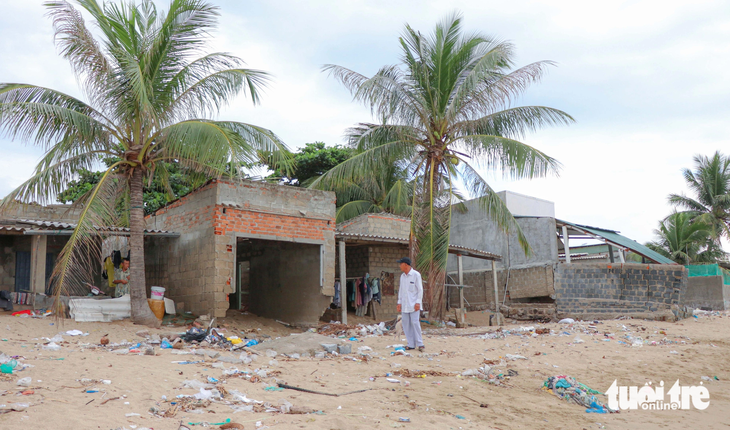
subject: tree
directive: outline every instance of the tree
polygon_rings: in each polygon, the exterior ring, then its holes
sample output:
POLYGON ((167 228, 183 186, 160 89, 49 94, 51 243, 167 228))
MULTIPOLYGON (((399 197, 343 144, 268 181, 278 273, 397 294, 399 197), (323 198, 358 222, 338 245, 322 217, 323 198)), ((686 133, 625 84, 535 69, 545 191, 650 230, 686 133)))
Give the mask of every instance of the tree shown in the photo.
POLYGON ((304 185, 321 176, 334 167, 351 157, 354 153, 352 149, 338 145, 334 146, 328 147, 322 142, 306 143, 307 144, 297 152, 293 154, 293 162, 292 166, 284 165, 277 166, 269 162, 265 163, 269 169, 275 171, 267 178, 279 180, 288 185, 300 186, 304 185))
POLYGON ((572 123, 574 118, 559 110, 542 106, 513 106, 515 100, 533 83, 539 80, 551 62, 538 62, 513 70, 514 52, 512 44, 477 34, 463 34, 461 27, 461 16, 455 14, 437 25, 432 35, 424 36, 407 25, 400 41, 402 52, 401 66, 385 66, 370 78, 341 66, 327 65, 323 68, 350 90, 355 100, 369 106, 379 123, 361 123, 348 130, 349 143, 359 153, 337 166, 317 182, 343 183, 383 168, 383 161, 396 159, 408 163, 414 189, 411 226, 414 243, 412 250, 417 269, 422 272, 429 285, 423 299, 434 317, 441 317, 444 310, 444 285, 454 187, 449 184, 464 183, 471 194, 505 232, 515 231, 525 253, 531 252, 526 238, 505 205, 478 172, 477 167, 502 171, 503 175, 516 179, 541 177, 558 171, 560 163, 542 152, 516 140, 544 126, 572 123))
POLYGON ((730 159, 717 151, 710 157, 699 155, 694 156, 695 170, 683 169, 682 171, 685 181, 695 197, 688 197, 684 195, 671 194, 668 199, 670 203, 676 207, 684 209, 697 219, 708 225, 712 228, 713 237, 719 242, 720 237, 730 238, 730 230, 728 226, 730 219, 730 159))
POLYGON ((696 218, 690 212, 675 212, 659 223, 659 228, 653 232, 658 238, 646 244, 647 247, 674 261, 679 264, 687 265, 699 263, 716 263, 725 259, 727 255, 713 238, 713 227, 696 218))
MULTIPOLYGON (((203 184, 210 178, 182 168, 175 162, 160 163, 166 173, 165 175, 153 175, 151 183, 146 183, 143 190, 144 211, 145 215, 151 214, 171 201, 184 196, 203 184)), ((61 203, 74 203, 92 190, 95 185, 99 183, 103 173, 102 171, 92 171, 81 169, 77 172, 78 179, 70 181, 62 192, 55 199, 61 203)), ((107 158, 102 161, 108 168, 119 159, 107 158)), ((122 201, 119 210, 125 210, 122 201)))
POLYGON ((78 201, 83 207, 77 226, 59 257, 53 273, 57 296, 71 291, 89 277, 84 265, 89 262, 90 251, 100 255, 97 226, 114 226, 127 217, 130 229, 132 318, 135 323, 160 325, 146 303, 143 236, 144 222, 143 185, 155 174, 163 181, 170 178, 164 163, 176 162, 183 168, 212 177, 220 177, 241 163, 257 163, 262 153, 272 154, 274 162, 287 156, 285 146, 272 131, 246 123, 204 119, 209 115, 214 115, 234 97, 243 91, 256 104, 259 100, 259 91, 270 79, 264 71, 241 68, 241 59, 226 53, 204 53, 209 32, 217 26, 218 8, 199 0, 171 0, 167 13, 159 13, 153 0, 143 0, 138 4, 128 2, 99 4, 96 0, 77 0, 78 5, 95 20, 96 31, 87 27, 81 12, 66 1, 50 1, 45 3, 54 26, 56 43, 62 56, 70 62, 88 102, 51 89, 28 84, 0 83, 0 130, 12 137, 31 141, 47 150, 32 177, 8 195, 1 206, 34 201, 44 205, 62 191, 80 169, 92 170, 98 156, 113 157, 119 159, 101 173, 98 183, 78 201), (127 195, 128 212, 117 215, 116 204, 127 195))

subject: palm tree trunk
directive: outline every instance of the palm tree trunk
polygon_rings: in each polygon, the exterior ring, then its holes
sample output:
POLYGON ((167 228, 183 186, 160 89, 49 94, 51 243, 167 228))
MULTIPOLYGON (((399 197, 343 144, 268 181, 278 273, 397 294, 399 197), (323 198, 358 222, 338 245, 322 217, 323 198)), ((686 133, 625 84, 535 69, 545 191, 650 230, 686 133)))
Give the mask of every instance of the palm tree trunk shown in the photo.
POLYGON ((144 234, 145 224, 143 206, 143 174, 140 168, 135 168, 130 179, 130 236, 129 240, 130 256, 130 279, 131 311, 132 321, 136 324, 140 324, 158 328, 162 324, 152 312, 147 302, 145 266, 144 261, 144 234))

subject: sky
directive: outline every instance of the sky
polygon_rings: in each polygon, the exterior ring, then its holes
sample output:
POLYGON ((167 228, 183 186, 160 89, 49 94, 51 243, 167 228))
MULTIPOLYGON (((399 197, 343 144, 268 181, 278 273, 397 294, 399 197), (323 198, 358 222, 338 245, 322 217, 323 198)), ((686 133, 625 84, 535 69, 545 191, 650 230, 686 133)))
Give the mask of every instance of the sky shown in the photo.
MULTIPOLYGON (((542 105, 564 110, 576 119, 576 124, 540 130, 521 140, 562 162, 560 175, 531 180, 511 181, 494 172, 481 172, 496 191, 505 189, 555 202, 556 217, 576 223, 612 229, 640 242, 650 241, 659 221, 673 211, 666 198, 671 193, 687 193, 681 170, 693 167, 693 156, 727 150, 730 133, 730 4, 724 1, 510 1, 470 0, 434 1, 331 0, 276 1, 211 0, 221 8, 220 26, 210 40, 210 51, 227 51, 245 60, 248 67, 269 71, 275 78, 256 107, 242 95, 221 111, 218 118, 242 121, 270 128, 293 149, 315 141, 342 145, 345 130, 356 123, 372 121, 369 109, 352 101, 351 95, 337 82, 320 71, 323 64, 337 64, 370 76, 382 66, 399 63, 400 53, 398 38, 406 24, 429 33, 437 22, 455 11, 462 12, 465 31, 478 32, 515 44, 517 66, 547 59, 557 63, 541 82, 529 88, 517 105, 542 105)), ((0 82, 20 82, 49 87, 83 98, 69 65, 59 57, 54 44, 51 24, 40 1, 0 0, 0 82)), ((4 195, 29 178, 42 153, 42 149, 0 136, 0 195, 4 195)), ((167 1, 157 2, 164 9, 167 1)))

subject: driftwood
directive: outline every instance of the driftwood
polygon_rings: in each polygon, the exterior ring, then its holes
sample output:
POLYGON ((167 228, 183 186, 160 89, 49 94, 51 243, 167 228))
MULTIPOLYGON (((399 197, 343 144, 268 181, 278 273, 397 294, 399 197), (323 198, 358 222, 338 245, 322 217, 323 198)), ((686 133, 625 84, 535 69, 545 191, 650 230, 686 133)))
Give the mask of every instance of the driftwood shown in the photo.
POLYGON ((372 389, 365 389, 348 392, 336 394, 337 393, 326 393, 307 389, 299 387, 291 386, 286 384, 278 383, 278 386, 285 389, 289 389, 299 391, 307 393, 336 397, 369 391, 372 389))

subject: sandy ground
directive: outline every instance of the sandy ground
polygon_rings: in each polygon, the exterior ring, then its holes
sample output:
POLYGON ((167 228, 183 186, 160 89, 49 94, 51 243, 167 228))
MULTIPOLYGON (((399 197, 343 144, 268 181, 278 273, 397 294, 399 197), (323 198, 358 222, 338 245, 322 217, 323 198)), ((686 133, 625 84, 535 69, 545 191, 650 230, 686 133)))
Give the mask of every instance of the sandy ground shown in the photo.
MULTIPOLYGON (((181 421, 192 429, 203 428, 186 423, 219 423, 229 418, 249 429, 262 428, 293 429, 492 429, 584 429, 595 428, 619 429, 730 428, 730 319, 727 314, 688 319, 675 323, 634 320, 603 321, 591 329, 587 323, 570 325, 548 324, 531 326, 552 329, 552 335, 517 331, 528 324, 508 324, 503 329, 518 332, 493 340, 454 335, 495 330, 491 327, 437 330, 425 336, 426 353, 391 357, 389 345, 403 342, 391 335, 366 337, 351 342, 354 354, 325 359, 276 357, 277 363, 269 365, 270 358, 264 355, 249 365, 222 363, 227 368, 277 370, 282 374, 256 381, 230 376, 222 386, 229 392, 236 390, 253 399, 277 405, 281 400, 322 411, 318 414, 296 415, 266 412, 235 412, 223 402, 214 402, 195 413, 178 411, 173 418, 158 418, 148 412, 152 407, 165 411, 179 394, 194 394, 197 390, 181 387, 183 380, 221 378, 221 363, 212 358, 196 364, 171 363, 180 360, 205 360, 201 356, 173 354, 173 350, 155 349, 156 355, 118 354, 86 344, 97 344, 102 335, 108 333, 111 343, 144 341, 134 333, 142 328, 128 322, 102 323, 77 323, 67 320, 60 325, 52 319, 18 318, 0 312, 0 351, 33 366, 11 375, 0 375, 0 406, 21 402, 31 405, 26 411, 0 414, 0 429, 94 429, 145 428, 177 430, 181 421), (628 411, 607 415, 587 414, 584 408, 566 402, 541 389, 544 380, 553 375, 568 375, 593 388, 605 392, 616 378, 621 386, 664 381, 668 388, 679 378, 681 385, 699 385, 702 375, 719 378, 705 383, 710 393, 710 406, 706 410, 652 411, 628 411), (505 374, 511 369, 519 372, 499 386, 453 373, 479 367, 485 359, 498 361, 507 354, 523 355, 527 360, 508 361, 495 367, 505 374), (292 391, 265 391, 266 387, 279 382, 324 392, 339 393, 365 389, 370 391, 336 397, 292 391), (74 328, 90 334, 85 337, 66 336, 59 352, 40 349, 45 338, 74 328), (385 374, 402 369, 440 372, 444 375, 413 379, 395 376, 401 383, 387 382, 385 374), (639 348, 620 343, 627 334, 640 336, 648 342, 639 348), (369 360, 358 360, 357 347, 371 347, 369 360), (81 378, 111 380, 111 384, 82 385, 81 378), (31 388, 17 387, 17 379, 32 377, 31 388), (585 343, 573 343, 577 333, 585 343), (411 423, 398 422, 400 417, 409 418, 411 423), (615 335, 608 342, 604 332, 615 335), (19 394, 29 388, 34 394, 19 394)), ((219 322, 227 325, 228 333, 241 335, 242 329, 279 337, 301 332, 261 318, 235 316, 219 322)), ((150 331, 151 335, 185 331, 184 327, 164 328, 150 331)), ((225 357, 239 357, 239 353, 217 350, 225 357)), ((470 314, 471 322, 479 320, 479 314, 470 314)))

